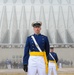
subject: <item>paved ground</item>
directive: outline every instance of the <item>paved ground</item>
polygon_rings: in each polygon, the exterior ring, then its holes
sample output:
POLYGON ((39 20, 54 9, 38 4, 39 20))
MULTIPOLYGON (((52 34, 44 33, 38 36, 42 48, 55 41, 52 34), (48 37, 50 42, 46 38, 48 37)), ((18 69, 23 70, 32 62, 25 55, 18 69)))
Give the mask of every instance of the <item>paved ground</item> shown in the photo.
MULTIPOLYGON (((5 69, 1 70, 3 69, 0 70, 0 75, 26 75, 26 73, 21 69, 8 69, 10 70, 5 69)), ((58 69, 58 75, 74 75, 74 68, 61 68, 63 69, 58 69)))

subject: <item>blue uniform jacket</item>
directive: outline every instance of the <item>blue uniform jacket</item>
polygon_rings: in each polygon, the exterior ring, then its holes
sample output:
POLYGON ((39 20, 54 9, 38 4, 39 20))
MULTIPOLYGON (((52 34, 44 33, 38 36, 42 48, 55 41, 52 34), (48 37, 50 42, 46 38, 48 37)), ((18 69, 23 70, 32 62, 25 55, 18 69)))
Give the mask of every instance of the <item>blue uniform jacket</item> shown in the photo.
MULTIPOLYGON (((57 63, 58 61, 58 57, 56 53, 54 52, 50 52, 55 59, 57 63)), ((48 56, 48 60, 53 60, 53 59, 50 55, 50 53, 48 56)))
MULTIPOLYGON (((34 51, 39 52, 39 51, 35 45, 33 40, 30 35, 29 37, 27 37, 26 43, 24 49, 23 64, 26 65, 28 65, 29 52, 30 52, 34 51)), ((49 46, 50 48, 49 43, 49 42, 47 37, 41 34, 35 35, 37 34, 33 34, 33 35, 35 38, 38 44, 42 51, 45 51, 47 56, 48 56, 49 52, 49 48, 50 50, 49 46)))

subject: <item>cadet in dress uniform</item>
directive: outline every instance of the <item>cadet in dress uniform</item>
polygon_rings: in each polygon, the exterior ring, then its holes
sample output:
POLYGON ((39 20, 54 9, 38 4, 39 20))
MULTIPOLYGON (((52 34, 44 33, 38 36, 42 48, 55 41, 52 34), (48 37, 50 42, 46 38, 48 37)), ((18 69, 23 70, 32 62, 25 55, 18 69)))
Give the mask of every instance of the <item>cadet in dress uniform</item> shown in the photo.
POLYGON ((28 70, 28 75, 36 75, 36 71, 39 75, 46 75, 46 73, 47 69, 46 71, 47 65, 47 57, 49 53, 49 46, 50 48, 49 43, 47 36, 43 35, 40 33, 42 22, 38 21, 34 22, 32 24, 34 30, 34 34, 30 36, 27 37, 26 44, 24 49, 23 64, 24 65, 23 68, 26 73, 28 70), (45 64, 46 62, 46 66, 45 64))
POLYGON ((49 61, 48 66, 48 75, 52 75, 52 71, 54 75, 57 75, 57 71, 58 67, 57 68, 58 57, 56 53, 54 51, 54 47, 50 47, 50 52, 48 57, 49 61))

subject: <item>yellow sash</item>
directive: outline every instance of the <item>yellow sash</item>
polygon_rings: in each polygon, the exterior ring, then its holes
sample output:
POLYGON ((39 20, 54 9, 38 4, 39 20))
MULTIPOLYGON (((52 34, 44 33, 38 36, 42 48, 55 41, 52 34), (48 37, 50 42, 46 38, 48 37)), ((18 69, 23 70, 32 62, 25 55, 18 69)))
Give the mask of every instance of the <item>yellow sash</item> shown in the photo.
POLYGON ((55 60, 49 60, 49 62, 55 63, 56 67, 56 70, 58 70, 58 66, 55 60))
POLYGON ((30 52, 30 56, 43 56, 44 58, 46 69, 46 73, 48 73, 48 60, 47 62, 46 52, 30 52))

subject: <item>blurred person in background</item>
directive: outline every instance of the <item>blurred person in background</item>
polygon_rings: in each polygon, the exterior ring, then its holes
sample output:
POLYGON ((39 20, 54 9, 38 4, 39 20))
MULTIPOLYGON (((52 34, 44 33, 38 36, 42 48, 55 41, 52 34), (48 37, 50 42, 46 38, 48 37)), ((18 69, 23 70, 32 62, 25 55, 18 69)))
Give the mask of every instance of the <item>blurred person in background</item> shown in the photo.
POLYGON ((51 45, 49 54, 48 59, 49 60, 48 67, 48 75, 52 75, 53 72, 53 75, 57 75, 57 73, 58 65, 57 67, 58 57, 57 55, 54 51, 54 47, 52 46, 51 45))

